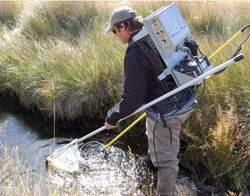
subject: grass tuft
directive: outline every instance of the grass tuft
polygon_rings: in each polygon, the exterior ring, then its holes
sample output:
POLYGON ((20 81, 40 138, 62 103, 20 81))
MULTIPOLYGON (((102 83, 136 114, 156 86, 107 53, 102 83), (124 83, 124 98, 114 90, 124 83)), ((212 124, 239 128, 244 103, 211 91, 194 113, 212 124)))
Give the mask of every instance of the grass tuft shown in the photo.
POLYGON ((97 11, 95 7, 91 3, 83 2, 33 2, 29 8, 25 9, 20 13, 19 18, 19 24, 22 30, 22 32, 26 37, 33 38, 42 38, 44 39, 48 37, 59 37, 65 39, 72 39, 89 30, 92 28, 92 24, 95 19, 97 15, 97 11))

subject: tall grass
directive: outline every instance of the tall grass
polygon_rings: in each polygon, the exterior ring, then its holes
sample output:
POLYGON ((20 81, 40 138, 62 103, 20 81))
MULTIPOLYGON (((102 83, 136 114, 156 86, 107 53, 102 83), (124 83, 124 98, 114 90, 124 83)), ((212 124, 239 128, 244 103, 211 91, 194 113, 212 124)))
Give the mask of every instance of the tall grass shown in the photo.
MULTIPOLYGON (((57 9, 56 5, 61 5, 52 1, 52 9, 46 1, 40 9, 40 3, 31 5, 35 6, 34 10, 25 10, 21 13, 29 13, 25 16, 21 15, 21 20, 18 26, 18 32, 9 32, 4 35, 1 42, 0 69, 1 78, 4 84, 0 87, 2 92, 13 92, 19 97, 21 102, 28 107, 36 107, 52 116, 53 112, 52 109, 54 98, 56 103, 56 114, 61 118, 73 119, 82 115, 93 116, 100 115, 104 111, 119 98, 119 83, 121 83, 120 77, 122 77, 122 57, 123 47, 110 47, 109 43, 112 43, 112 37, 108 36, 103 40, 104 33, 100 29, 105 24, 100 25, 101 13, 96 21, 92 21, 88 17, 94 17, 96 12, 93 6, 89 10, 84 9, 91 6, 83 2, 78 10, 79 17, 73 21, 73 24, 82 19, 81 23, 92 22, 92 26, 89 24, 85 26, 80 25, 84 32, 94 29, 95 33, 75 35, 76 29, 67 30, 60 26, 58 21, 55 16, 61 18, 70 11, 77 15, 75 9, 80 6, 74 4, 69 8, 70 2, 64 3, 57 9), (73 37, 77 37, 77 42, 73 41, 71 42, 60 39, 64 31, 69 33, 73 37), (56 25, 47 24, 46 21, 49 21, 56 25), (41 27, 40 31, 35 27, 41 27), (37 35, 33 39, 33 34, 37 35), (40 17, 39 11, 42 12, 40 17), (46 23, 47 27, 42 24, 46 23)), ((70 25, 70 21, 65 20, 64 22, 70 25)))
POLYGON ((0 156, 1 154, 0 161, 1 166, 0 173, 0 194, 3 195, 13 196, 20 195, 75 195, 73 196, 81 195, 80 187, 75 186, 65 188, 61 187, 55 185, 49 181, 43 176, 37 174, 29 169, 19 157, 18 147, 11 148, 11 149, 4 145, 5 144, 0 143, 0 156))
POLYGON ((189 165, 193 172, 198 174, 197 177, 201 182, 209 182, 214 181, 223 188, 228 187, 234 190, 247 190, 247 186, 249 189, 249 153, 250 137, 249 130, 247 131, 245 127, 240 123, 240 117, 236 115, 235 106, 232 105, 227 111, 223 110, 219 104, 215 104, 208 108, 200 109, 192 116, 190 123, 194 124, 194 126, 190 125, 192 129, 185 129, 184 133, 194 142, 190 145, 189 145, 184 155, 189 165), (209 173, 204 172, 204 166, 209 173))
POLYGON ((5 1, 1 1, 0 4, 0 25, 5 25, 11 28, 11 27, 13 28, 15 26, 16 22, 16 17, 18 14, 22 9, 25 3, 26 2, 20 1, 11 1, 13 2, 5 1))
POLYGON ((92 24, 95 19, 97 12, 96 7, 89 2, 88 3, 84 2, 36 2, 31 4, 28 8, 22 11, 19 16, 19 24, 22 30, 22 32, 26 37, 37 38, 47 38, 51 36, 63 38, 68 39, 73 38, 80 35, 83 31, 90 30, 93 26, 92 24))
MULTIPOLYGON (((2 71, 1 73, 4 83, 1 87, 2 91, 10 91, 14 92, 19 96, 22 103, 28 107, 37 106, 40 110, 45 111, 52 115, 53 101, 55 98, 56 106, 56 113, 62 118, 68 118, 73 119, 80 116, 84 111, 87 116, 93 116, 106 109, 108 105, 112 104, 117 97, 116 92, 116 85, 119 81, 116 77, 121 74, 120 60, 115 58, 110 60, 116 51, 113 50, 101 45, 94 45, 94 40, 88 40, 84 41, 77 47, 59 40, 52 42, 38 42, 24 38, 16 37, 18 45, 12 45, 6 41, 7 46, 4 49, 0 58, 2 71), (102 53, 105 47, 109 53, 102 53), (98 56, 102 56, 101 60, 98 56)), ((100 34, 95 37, 95 40, 100 40, 102 35, 100 34)), ((9 42, 13 42, 12 38, 9 42)))
MULTIPOLYGON (((103 33, 104 27, 113 8, 124 4, 124 2, 36 2, 26 6, 19 12, 9 10, 15 17, 16 28, 10 32, 6 26, 0 25, 0 32, 2 36, 0 43, 0 93, 16 94, 22 103, 28 107, 36 107, 47 115, 53 115, 53 104, 55 99, 57 118, 74 119, 83 115, 100 118, 104 118, 106 111, 116 102, 120 99, 123 82, 123 56, 126 48, 112 35, 103 33)), ((206 82, 206 94, 199 93, 199 105, 188 122, 184 133, 192 142, 184 155, 185 160, 189 163, 190 167, 199 166, 195 171, 202 167, 206 167, 206 176, 198 175, 199 179, 204 180, 212 178, 223 187, 238 190, 243 190, 250 186, 249 173, 249 128, 250 92, 249 65, 250 61, 249 54, 250 46, 249 41, 244 44, 242 51, 245 55, 245 60, 229 68, 223 73, 213 77, 206 82)), ((199 44, 202 51, 209 56, 214 51, 242 27, 248 24, 250 20, 249 12, 250 6, 249 2, 227 2, 219 1, 213 2, 208 1, 204 2, 177 2, 199 44)), ((127 2, 131 6, 138 10, 144 17, 164 5, 170 4, 171 2, 153 1, 155 2, 127 2)), ((212 60, 213 64, 217 65, 230 58, 245 36, 244 34, 212 60)), ((8 23, 8 14, 2 13, 1 17, 8 23)))

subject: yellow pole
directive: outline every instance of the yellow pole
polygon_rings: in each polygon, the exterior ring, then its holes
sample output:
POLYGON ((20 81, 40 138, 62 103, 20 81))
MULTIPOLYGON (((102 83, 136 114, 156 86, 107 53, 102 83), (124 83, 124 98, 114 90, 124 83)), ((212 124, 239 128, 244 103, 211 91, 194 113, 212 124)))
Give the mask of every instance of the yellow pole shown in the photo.
MULTIPOLYGON (((145 112, 130 125, 118 135, 111 141, 103 147, 105 148, 103 149, 106 149, 112 145, 114 143, 128 131, 141 120, 146 117, 146 112, 145 112)), ((213 54, 208 57, 209 61, 210 60, 222 50, 225 48, 234 40, 244 31, 241 30, 239 31, 232 37, 226 42, 216 50, 213 54)))
POLYGON ((118 135, 111 141, 103 147, 105 148, 103 149, 107 149, 109 147, 121 137, 135 125, 144 118, 146 117, 146 112, 145 112, 131 124, 123 131, 118 135))
POLYGON ((234 40, 243 32, 241 30, 239 31, 232 37, 226 42, 216 50, 213 54, 208 57, 209 61, 210 60, 222 50, 225 48, 234 40))

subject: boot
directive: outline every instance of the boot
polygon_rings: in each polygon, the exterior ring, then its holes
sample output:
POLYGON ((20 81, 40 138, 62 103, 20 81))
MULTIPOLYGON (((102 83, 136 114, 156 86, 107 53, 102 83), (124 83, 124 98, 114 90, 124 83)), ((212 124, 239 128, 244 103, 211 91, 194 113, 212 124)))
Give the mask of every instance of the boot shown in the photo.
POLYGON ((157 187, 156 191, 161 195, 159 196, 176 196, 177 194, 176 188, 177 172, 175 169, 171 168, 159 168, 158 170, 157 177, 158 175, 157 183, 157 187))

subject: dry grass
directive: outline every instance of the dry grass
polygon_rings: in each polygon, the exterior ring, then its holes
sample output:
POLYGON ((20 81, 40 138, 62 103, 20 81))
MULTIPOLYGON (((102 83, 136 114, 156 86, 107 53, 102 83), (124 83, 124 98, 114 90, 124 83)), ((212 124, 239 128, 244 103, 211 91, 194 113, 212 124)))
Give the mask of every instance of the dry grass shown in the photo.
POLYGON ((220 105, 214 105, 209 108, 200 109, 194 113, 190 122, 196 126, 191 125, 192 129, 190 130, 185 129, 184 134, 193 142, 188 148, 184 155, 189 163, 192 170, 196 173, 199 180, 203 182, 208 182, 215 181, 222 188, 229 187, 234 190, 246 190, 249 185, 250 147, 250 135, 245 127, 239 122, 240 118, 235 111, 235 106, 231 106, 228 110, 223 110, 220 105), (203 166, 209 173, 204 172, 203 166))
POLYGON ((0 173, 0 195, 5 195, 12 196, 21 195, 25 196, 34 195, 72 195, 77 196, 83 194, 79 191, 79 187, 69 187, 65 188, 54 185, 43 176, 30 170, 27 165, 25 165, 23 161, 20 160, 19 155, 18 148, 16 147, 10 149, 4 144, 0 143, 0 162, 1 166, 0 173))

